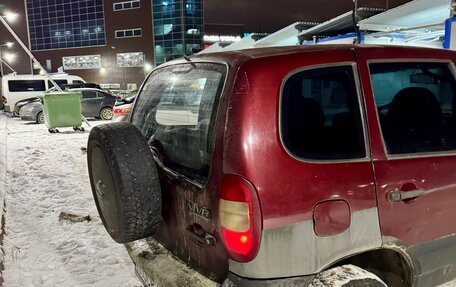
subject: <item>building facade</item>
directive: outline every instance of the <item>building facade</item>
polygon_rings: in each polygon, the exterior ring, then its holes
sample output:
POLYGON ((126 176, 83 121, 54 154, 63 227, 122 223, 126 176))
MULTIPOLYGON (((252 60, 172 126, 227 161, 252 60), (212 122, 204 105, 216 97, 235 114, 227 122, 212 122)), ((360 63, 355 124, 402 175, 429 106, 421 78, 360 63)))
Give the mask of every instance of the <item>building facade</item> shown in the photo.
POLYGON ((157 65, 161 64, 167 61, 187 55, 193 54, 194 50, 199 50, 203 47, 202 38, 204 33, 203 26, 203 0, 153 0, 153 15, 154 37, 155 61, 157 65))
MULTIPOLYGON (((203 0, 169 0, 165 1, 137 0, 10 0, 3 0, 4 9, 15 12, 21 20, 20 27, 27 27, 18 35, 29 46, 36 57, 48 72, 62 71, 80 76, 87 81, 98 83, 114 89, 137 89, 149 71, 155 66, 190 53, 194 48, 201 49, 203 30, 203 0)), ((32 68, 35 74, 41 72, 35 67, 30 68, 30 60, 25 63, 11 62, 11 66, 22 66, 17 69, 17 73, 29 73, 32 68)), ((20 52, 19 44, 14 46, 16 53, 20 52)), ((22 52, 20 59, 29 59, 22 52)))

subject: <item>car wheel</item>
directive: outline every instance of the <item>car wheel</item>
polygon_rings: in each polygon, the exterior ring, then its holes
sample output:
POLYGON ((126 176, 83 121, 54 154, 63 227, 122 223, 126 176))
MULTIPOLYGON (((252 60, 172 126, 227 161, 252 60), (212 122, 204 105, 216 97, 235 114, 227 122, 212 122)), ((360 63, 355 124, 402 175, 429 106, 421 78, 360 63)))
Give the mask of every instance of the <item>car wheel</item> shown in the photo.
POLYGON ((103 224, 112 238, 119 243, 126 243, 152 235, 161 221, 162 197, 157 168, 148 144, 145 138, 137 128, 130 123, 100 125, 92 128, 88 142, 87 153, 89 176, 95 202, 103 224))
POLYGON ((309 286, 310 287, 387 287, 387 285, 378 277, 374 274, 356 266, 352 265, 345 265, 337 267, 319 273, 309 286))
POLYGON ((111 120, 113 116, 113 109, 109 107, 103 107, 105 108, 101 109, 100 114, 100 118, 103 120, 111 120))
POLYGON ((44 124, 45 122, 45 117, 43 112, 42 111, 38 113, 37 116, 36 122, 39 124, 44 124))

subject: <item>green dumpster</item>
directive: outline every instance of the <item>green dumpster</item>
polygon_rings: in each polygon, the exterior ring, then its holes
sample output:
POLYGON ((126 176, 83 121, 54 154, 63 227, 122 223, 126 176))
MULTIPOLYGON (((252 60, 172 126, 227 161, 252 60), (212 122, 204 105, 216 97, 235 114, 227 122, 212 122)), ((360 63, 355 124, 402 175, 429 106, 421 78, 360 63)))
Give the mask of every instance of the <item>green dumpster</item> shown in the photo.
POLYGON ((51 93, 43 95, 43 108, 45 119, 45 123, 50 133, 58 132, 57 127, 73 127, 73 129, 83 131, 82 125, 81 104, 81 92, 58 92, 56 93, 51 93))

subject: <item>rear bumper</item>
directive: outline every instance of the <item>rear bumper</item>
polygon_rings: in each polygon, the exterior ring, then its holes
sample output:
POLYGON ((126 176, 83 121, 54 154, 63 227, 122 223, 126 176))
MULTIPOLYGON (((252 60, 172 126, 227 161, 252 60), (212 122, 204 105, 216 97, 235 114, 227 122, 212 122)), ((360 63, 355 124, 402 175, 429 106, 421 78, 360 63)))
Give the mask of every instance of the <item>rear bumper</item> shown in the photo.
POLYGON ((112 118, 111 121, 114 122, 120 122, 127 121, 128 119, 129 114, 116 114, 114 113, 112 118))
POLYGON ((263 280, 259 280, 243 278, 229 272, 228 278, 221 284, 211 280, 190 267, 177 258, 164 247, 153 239, 146 240, 139 240, 125 245, 128 252, 135 265, 136 272, 144 286, 163 287, 246 287, 271 287, 276 286, 299 287, 306 287, 313 280, 314 276, 295 277, 291 278, 263 280))
POLYGON ((174 256, 164 247, 153 239, 143 239, 125 245, 128 252, 135 265, 136 272, 138 276, 143 282, 144 286, 182 287, 187 286, 216 287, 220 285, 199 273, 174 256))

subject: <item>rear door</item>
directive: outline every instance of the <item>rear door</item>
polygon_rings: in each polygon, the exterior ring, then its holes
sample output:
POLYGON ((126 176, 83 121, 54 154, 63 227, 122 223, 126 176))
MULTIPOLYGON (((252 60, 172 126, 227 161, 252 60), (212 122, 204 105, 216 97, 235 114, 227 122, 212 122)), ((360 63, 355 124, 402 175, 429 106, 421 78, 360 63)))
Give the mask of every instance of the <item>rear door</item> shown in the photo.
POLYGON ((455 67, 449 52, 433 50, 415 50, 396 48, 387 49, 361 49, 357 51, 361 76, 365 93, 372 144, 372 152, 376 181, 381 229, 384 242, 398 242, 408 248, 419 274, 418 286, 435 286, 445 279, 456 276, 455 262, 456 254, 456 210, 454 200, 456 193, 456 97, 455 67))
POLYGON ((215 178, 217 178, 216 166, 212 163, 215 133, 214 128, 216 114, 227 71, 225 65, 208 63, 190 63, 169 66, 156 70, 146 81, 136 101, 131 122, 141 130, 148 140, 155 154, 161 177, 161 185, 163 197, 163 222, 154 237, 180 258, 213 280, 221 280, 226 276, 228 260, 221 242, 217 234, 217 226, 214 213, 217 187, 215 178))
POLYGON ((93 117, 97 117, 99 116, 100 106, 103 100, 102 96, 100 97, 97 91, 88 90, 84 90, 83 92, 82 90, 82 100, 81 102, 82 112, 84 116, 93 117))
POLYGON ((113 96, 107 93, 102 92, 98 92, 98 97, 100 97, 102 99, 100 107, 100 109, 107 106, 111 107, 115 107, 114 106, 116 102, 116 98, 113 96))

